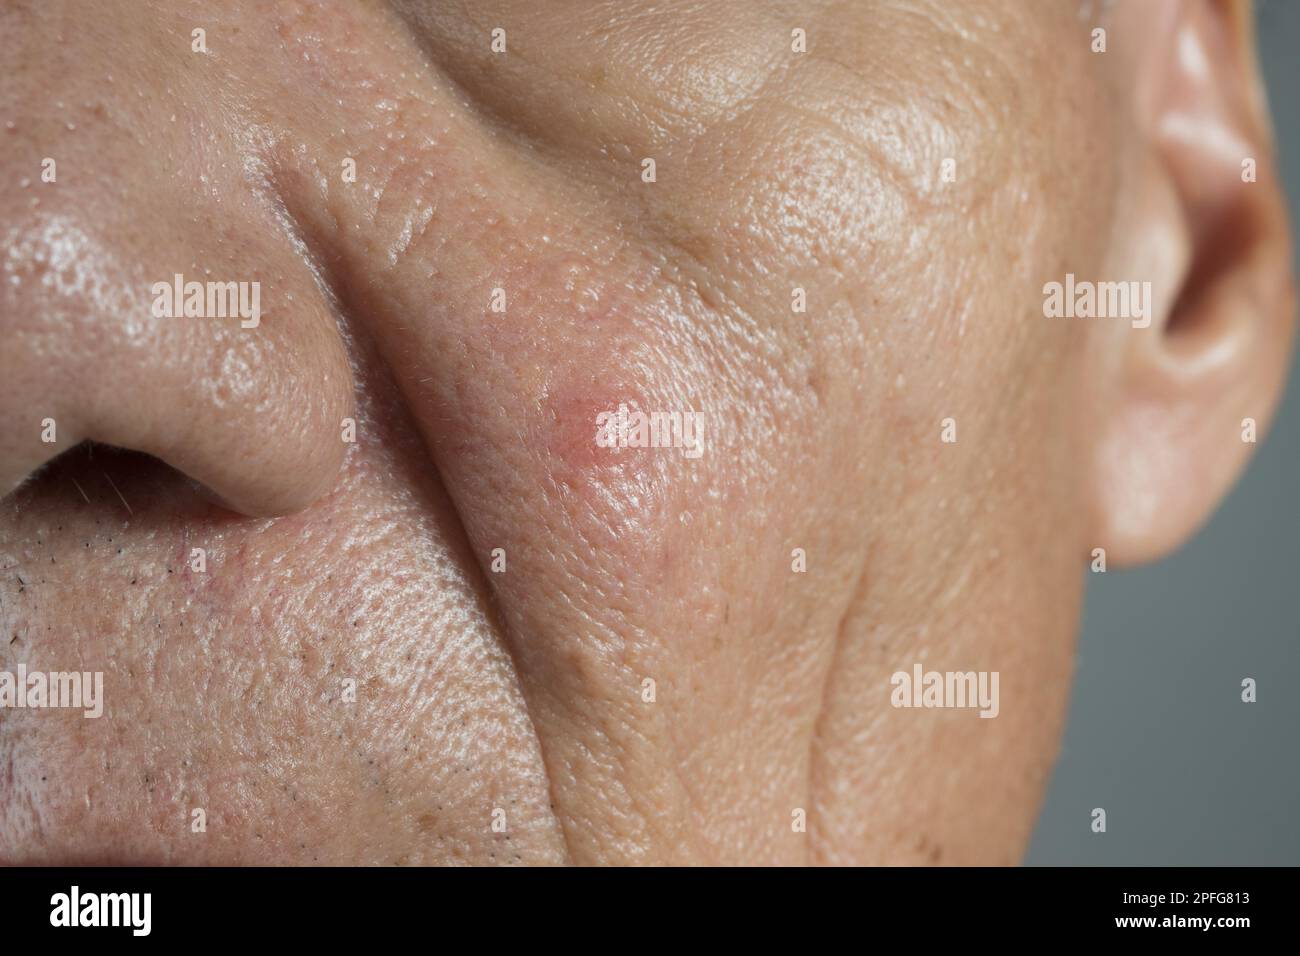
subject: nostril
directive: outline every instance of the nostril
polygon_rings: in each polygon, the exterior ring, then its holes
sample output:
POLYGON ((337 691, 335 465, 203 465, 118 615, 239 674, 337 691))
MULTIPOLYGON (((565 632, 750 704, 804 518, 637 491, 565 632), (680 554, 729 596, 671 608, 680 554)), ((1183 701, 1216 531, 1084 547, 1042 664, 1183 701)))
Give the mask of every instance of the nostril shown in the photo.
POLYGON ((173 518, 179 515, 207 521, 220 520, 222 515, 236 517, 218 502, 210 492, 195 480, 148 454, 90 441, 83 441, 47 462, 25 479, 9 500, 13 507, 24 510, 34 505, 68 513, 90 508, 117 521, 148 523, 159 513, 173 518))
POLYGON ((54 191, 40 213, 11 218, 1 230, 11 245, 0 266, 0 331, 0 497, 7 496, 46 462, 85 440, 147 454, 201 486, 209 498, 229 509, 253 516, 276 516, 301 510, 332 489, 348 447, 342 429, 355 413, 349 358, 335 319, 310 270, 292 246, 282 240, 260 206, 235 204, 211 211, 210 229, 176 233, 137 228, 145 211, 167 198, 145 191, 110 204, 100 222, 71 207, 76 191, 54 191))
POLYGON ((85 312, 60 322, 49 316, 18 328, 0 358, 0 496, 7 496, 44 463, 85 440, 151 455, 201 485, 211 498, 229 509, 253 516, 276 516, 301 510, 332 488, 347 449, 345 425, 353 417, 353 386, 346 350, 320 303, 305 305, 286 293, 278 298, 279 312, 254 328, 200 318, 156 318, 148 336, 126 334, 121 326, 85 312))
POLYGON ((205 377, 194 372, 195 363, 160 361, 155 368, 139 357, 132 367, 106 360, 88 363, 89 372, 41 382, 39 393, 57 398, 27 398, 35 389, 0 389, 0 498, 22 488, 34 473, 43 472, 51 459, 95 454, 95 449, 110 446, 154 457, 203 489, 206 496, 229 509, 253 516, 276 516, 302 510, 333 487, 347 447, 342 425, 351 419, 353 398, 350 378, 321 376, 315 388, 299 384, 295 369, 273 361, 238 366, 243 383, 232 383, 220 372, 205 377), (251 388, 255 400, 240 399, 251 388))
POLYGON ((181 361, 150 368, 141 360, 132 369, 103 359, 82 375, 57 375, 39 386, 40 394, 57 398, 27 397, 39 389, 0 388, 0 497, 7 497, 47 471, 51 460, 93 455, 105 445, 153 457, 181 474, 210 499, 228 509, 255 516, 276 516, 301 510, 333 487, 347 447, 342 425, 350 419, 353 399, 350 378, 320 379, 315 389, 298 384, 295 370, 270 361, 253 368, 236 362, 243 383, 230 383, 222 372, 203 378, 181 361), (252 388, 255 400, 243 400, 252 388))

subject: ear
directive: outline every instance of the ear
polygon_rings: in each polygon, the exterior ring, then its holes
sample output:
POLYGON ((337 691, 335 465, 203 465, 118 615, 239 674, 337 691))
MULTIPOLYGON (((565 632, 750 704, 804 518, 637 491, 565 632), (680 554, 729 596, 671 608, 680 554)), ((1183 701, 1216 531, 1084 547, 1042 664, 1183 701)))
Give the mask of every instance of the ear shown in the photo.
POLYGON ((1157 558, 1180 545, 1206 520, 1241 471, 1275 410, 1289 363, 1295 306, 1289 228, 1275 162, 1267 110, 1256 66, 1249 4, 1208 0, 1155 0, 1117 5, 1109 34, 1127 79, 1119 96, 1129 111, 1132 147, 1124 147, 1115 232, 1102 280, 1150 280, 1149 327, 1117 319, 1094 319, 1093 355, 1100 377, 1090 377, 1098 396, 1097 445, 1090 482, 1095 544, 1104 546, 1111 563, 1130 564, 1157 558))

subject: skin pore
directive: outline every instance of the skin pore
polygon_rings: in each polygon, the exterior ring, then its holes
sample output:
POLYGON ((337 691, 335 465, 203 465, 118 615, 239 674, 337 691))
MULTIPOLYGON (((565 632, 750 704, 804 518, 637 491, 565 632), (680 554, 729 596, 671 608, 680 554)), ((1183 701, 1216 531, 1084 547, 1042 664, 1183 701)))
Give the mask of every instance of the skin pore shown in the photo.
POLYGON ((780 2, 294 0, 45 2, 0 9, 0 232, 0 493, 0 667, 104 672, 104 713, 0 709, 0 863, 1017 863, 1026 845, 1059 742, 1086 562, 1103 547, 1112 568, 1161 556, 1199 527, 1246 461, 1240 420, 1269 421, 1285 371, 1294 312, 1289 243, 1243 4, 1172 0, 1085 10, 1066 0, 780 2), (890 675, 914 666, 1000 674, 998 715, 892 707, 890 675), (1042 287, 1066 277, 1153 283, 1153 323, 1044 317, 1042 287), (153 315, 151 285, 184 279, 260 283, 261 321, 153 315), (619 407, 701 414, 705 449, 598 447, 596 418, 619 407))

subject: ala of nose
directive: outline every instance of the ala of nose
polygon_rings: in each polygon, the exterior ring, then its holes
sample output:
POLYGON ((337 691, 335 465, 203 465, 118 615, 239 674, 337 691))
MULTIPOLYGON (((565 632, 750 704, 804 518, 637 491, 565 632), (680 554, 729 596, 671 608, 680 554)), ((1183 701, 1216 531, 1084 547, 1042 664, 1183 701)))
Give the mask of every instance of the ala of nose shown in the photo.
MULTIPOLYGON (((171 264, 149 267, 103 248, 84 230, 68 220, 29 224, 11 239, 0 288, 0 495, 9 496, 48 461, 87 439, 150 454, 197 481, 225 506, 248 515, 273 516, 300 510, 331 489, 350 440, 354 440, 352 379, 346 352, 331 312, 308 278, 290 272, 259 277, 256 267, 198 268, 194 279, 171 264)), ((274 251, 244 261, 276 261, 274 251)))

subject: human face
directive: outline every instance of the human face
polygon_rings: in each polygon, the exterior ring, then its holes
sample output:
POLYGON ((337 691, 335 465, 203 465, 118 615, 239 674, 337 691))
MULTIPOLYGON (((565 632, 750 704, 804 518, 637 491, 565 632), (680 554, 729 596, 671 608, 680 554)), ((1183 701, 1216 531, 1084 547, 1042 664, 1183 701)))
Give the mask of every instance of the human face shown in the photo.
POLYGON ((7 3, 0 15, 0 231, 0 493, 0 670, 103 673, 102 718, 71 709, 0 709, 0 861, 20 863, 1014 863, 1021 857, 1055 753, 1067 695, 1083 570, 1101 548, 1113 567, 1172 549, 1204 519, 1246 459, 1239 421, 1267 423, 1283 377, 1293 309, 1286 226, 1242 8, 1197 0, 1088 5, 1069 0, 804 2, 425 1, 7 3), (1150 319, 1047 316, 1045 287, 1066 280, 1151 283, 1150 319), (901 685, 920 674, 979 674, 997 707, 899 706, 901 685), (658 415, 653 441, 634 416, 658 415))

